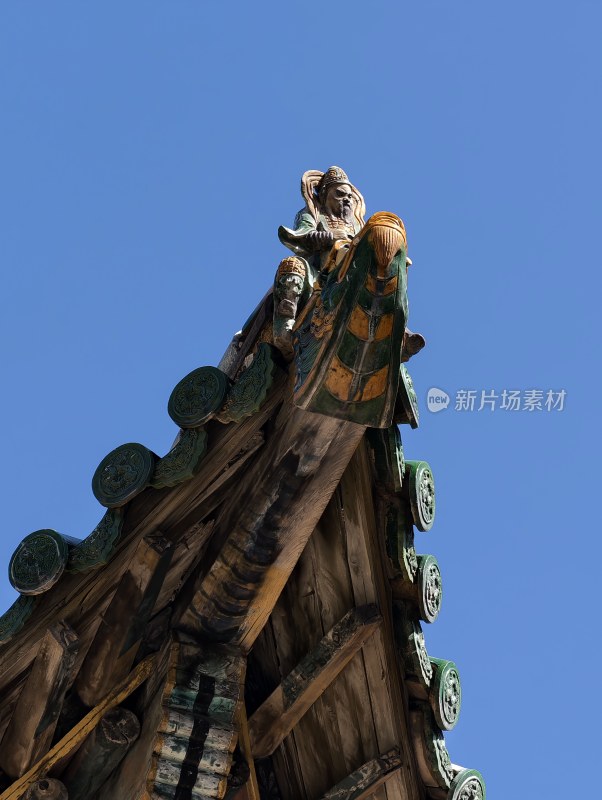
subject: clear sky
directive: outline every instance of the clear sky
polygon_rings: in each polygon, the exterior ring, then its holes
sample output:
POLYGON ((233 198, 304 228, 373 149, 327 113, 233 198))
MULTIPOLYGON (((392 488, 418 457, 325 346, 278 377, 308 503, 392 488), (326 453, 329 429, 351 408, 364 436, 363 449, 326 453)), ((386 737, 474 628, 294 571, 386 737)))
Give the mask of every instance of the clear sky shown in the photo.
MULTIPOLYGON (((424 630, 430 655, 457 661, 463 682, 464 704, 457 728, 446 737, 453 762, 483 771, 490 799, 597 797, 600 637, 600 527, 596 510, 600 487, 599 249, 602 121, 600 94, 602 9, 599 2, 396 2, 214 3, 188 0, 94 3, 21 0, 0 6, 0 262, 2 266, 2 424, 0 565, 4 570, 18 541, 31 531, 48 527, 83 539, 103 514, 89 489, 92 472, 105 453, 125 441, 140 441, 162 456, 177 432, 165 409, 174 384, 196 366, 214 364, 268 286, 284 251, 275 234, 300 208, 299 179, 304 171, 340 164, 366 197, 368 211, 393 210, 406 221, 410 255, 410 327, 425 334, 429 346, 409 365, 421 402, 421 427, 401 430, 407 457, 430 462, 437 482, 437 520, 431 533, 417 535, 417 550, 437 556, 443 573, 444 601, 439 620, 424 630), (504 390, 543 401, 541 411, 501 408, 504 390), (426 391, 434 386, 450 395, 449 406, 435 415, 427 410, 426 391), (476 391, 474 410, 455 411, 460 391, 476 391), (545 408, 548 391, 565 391, 563 410, 545 408), (497 398, 478 412, 483 390, 497 398)), ((6 578, 0 582, 0 604, 6 609, 14 596, 6 578)))

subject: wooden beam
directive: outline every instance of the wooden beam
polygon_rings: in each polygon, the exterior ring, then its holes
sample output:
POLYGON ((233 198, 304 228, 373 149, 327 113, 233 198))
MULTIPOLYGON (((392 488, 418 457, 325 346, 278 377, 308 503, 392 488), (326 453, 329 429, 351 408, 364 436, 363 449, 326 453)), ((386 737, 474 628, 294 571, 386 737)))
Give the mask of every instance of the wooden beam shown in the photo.
POLYGON ((78 635, 64 622, 60 621, 47 630, 3 738, 0 750, 0 767, 13 779, 18 778, 47 751, 51 743, 72 671, 79 644, 78 635))
POLYGON ((208 573, 200 578, 192 599, 181 615, 178 627, 188 633, 215 641, 233 644, 248 652, 267 621, 312 532, 366 429, 361 425, 303 411, 285 403, 261 454, 244 476, 216 524, 215 538, 225 541, 208 573))
POLYGON ((38 781, 33 785, 29 789, 23 797, 23 800, 69 800, 69 796, 66 788, 62 782, 58 780, 50 778, 46 778, 38 781))
POLYGON ((173 547, 170 541, 159 535, 144 537, 140 542, 103 617, 75 683, 75 690, 84 704, 92 708, 119 681, 129 673, 140 645, 146 624, 154 607, 170 563, 173 547))
MULTIPOLYGON (((247 762, 250 772, 249 779, 245 787, 243 787, 244 793, 238 800, 243 800, 243 796, 250 800, 261 800, 250 737, 249 722, 247 718, 246 708, 243 703, 240 716, 240 723, 239 746, 242 753, 247 762)), ((233 800, 239 796, 237 794, 233 800)))
POLYGON ((359 768, 338 783, 323 796, 322 800, 361 800, 373 794, 377 788, 386 782, 400 771, 402 764, 399 750, 395 748, 386 753, 365 763, 359 768))
POLYGON ((69 800, 85 800, 90 797, 103 785, 137 739, 140 733, 140 724, 135 714, 127 709, 116 707, 106 713, 81 746, 61 777, 68 789, 69 800))
MULTIPOLYGON (((366 447, 360 444, 328 507, 312 535, 263 633, 254 646, 249 661, 248 700, 257 708, 272 691, 350 608, 370 603, 377 603, 384 621, 359 656, 351 660, 345 669, 316 702, 269 759, 278 783, 284 787, 291 786, 300 797, 318 798, 359 765, 395 747, 400 749, 404 766, 383 789, 376 789, 376 797, 396 800, 421 800, 423 792, 406 721, 407 701, 399 670, 399 657, 394 646, 390 606, 391 602, 386 570, 388 566, 384 538, 375 521, 371 464, 366 447)), ((260 789, 269 794, 270 779, 267 774, 263 783, 263 762, 256 762, 259 766, 260 789)))
POLYGON ((310 652, 286 678, 252 716, 249 723, 252 753, 255 758, 263 758, 271 755, 309 709, 330 685, 381 623, 382 618, 375 604, 369 604, 352 609, 327 633, 314 650, 310 652))
POLYGON ((39 761, 0 795, 0 800, 18 800, 28 788, 40 778, 44 776, 58 763, 72 754, 96 726, 107 711, 118 705, 135 691, 153 672, 157 658, 155 653, 139 663, 127 678, 118 683, 110 693, 93 709, 39 761))

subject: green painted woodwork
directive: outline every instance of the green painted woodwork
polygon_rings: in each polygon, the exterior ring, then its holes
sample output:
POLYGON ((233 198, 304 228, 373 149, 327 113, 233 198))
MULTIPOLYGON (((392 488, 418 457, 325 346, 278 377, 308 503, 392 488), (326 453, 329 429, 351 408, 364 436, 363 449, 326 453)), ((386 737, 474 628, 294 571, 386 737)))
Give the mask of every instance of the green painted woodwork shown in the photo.
POLYGON ((21 630, 36 608, 40 597, 28 595, 20 595, 5 613, 0 616, 0 646, 11 640, 21 630))
POLYGON ((399 430, 395 424, 385 429, 367 429, 367 439, 372 449, 377 483, 392 495, 396 495, 401 491, 402 487, 405 469, 405 464, 403 446, 399 430))
POLYGON ((486 800, 486 790, 484 781, 481 773, 476 770, 468 769, 464 769, 456 774, 449 788, 447 800, 486 800))
POLYGON ((184 645, 173 644, 167 681, 162 700, 163 711, 153 749, 153 765, 147 789, 149 796, 184 798, 223 797, 233 760, 233 754, 238 738, 239 718, 244 702, 244 681, 247 659, 232 651, 215 649, 210 646, 184 645))
POLYGON ((157 462, 150 484, 155 488, 173 487, 192 477, 195 473, 203 460, 207 450, 207 432, 202 428, 182 429, 175 445, 166 455, 157 462))
POLYGON ((433 474, 427 462, 421 461, 406 461, 406 480, 414 524, 418 530, 425 532, 432 528, 435 517, 435 488, 433 474))
POLYGON ((407 315, 406 245, 403 224, 398 218, 383 212, 373 216, 354 239, 347 253, 329 273, 320 292, 311 298, 294 334, 295 360, 297 375, 294 398, 295 405, 307 410, 377 428, 385 428, 391 425, 399 380, 401 348, 407 315))
POLYGON ((461 686, 459 674, 457 667, 452 661, 430 658, 434 671, 434 676, 429 693, 429 702, 433 711, 437 725, 444 730, 450 730, 454 728, 458 720, 461 708, 461 686))
POLYGON ((417 557, 418 563, 418 582, 419 588, 418 601, 420 617, 423 621, 430 623, 434 622, 437 618, 441 607, 442 597, 442 581, 437 559, 431 555, 421 555, 417 557))
POLYGON ((44 593, 57 583, 64 571, 68 560, 70 545, 80 544, 78 540, 71 539, 51 529, 44 529, 31 533, 23 539, 14 552, 9 564, 9 579, 13 587, 23 595, 36 595, 44 593))
POLYGON ((433 676, 433 667, 426 648, 424 636, 420 624, 414 617, 407 603, 396 601, 393 605, 393 619, 395 640, 398 651, 405 668, 405 672, 414 677, 425 689, 430 686, 433 676))
POLYGON ((224 402, 230 382, 228 376, 218 368, 211 366, 205 366, 197 369, 185 376, 174 388, 168 402, 168 412, 173 421, 182 428, 195 428, 200 426, 210 419, 220 408, 224 402))
POLYGON ((412 379, 405 365, 401 363, 400 372, 400 378, 395 408, 395 412, 394 421, 398 424, 409 424, 413 429, 417 428, 419 424, 419 409, 418 402, 412 379))
POLYGON ((101 461, 94 474, 92 481, 92 489, 95 496, 102 506, 113 508, 122 506, 146 488, 149 484, 154 469, 157 456, 141 444, 135 443, 129 443, 120 446, 112 451, 101 461))
POLYGON ((274 347, 262 341, 259 346, 251 364, 240 374, 234 383, 229 389, 223 407, 216 416, 221 423, 238 422, 258 411, 265 401, 274 379, 278 367, 276 361, 274 347))
POLYGON ((115 550, 120 538, 124 517, 123 509, 116 508, 108 510, 90 535, 74 547, 70 547, 67 565, 67 572, 76 573, 94 569, 108 563, 115 550))

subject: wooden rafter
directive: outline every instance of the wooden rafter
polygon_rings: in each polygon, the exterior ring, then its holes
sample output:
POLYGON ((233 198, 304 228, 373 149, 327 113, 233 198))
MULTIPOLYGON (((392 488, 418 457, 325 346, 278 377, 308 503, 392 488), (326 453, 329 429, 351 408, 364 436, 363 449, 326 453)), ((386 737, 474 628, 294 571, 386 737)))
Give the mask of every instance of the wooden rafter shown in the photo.
POLYGON ((351 610, 333 627, 313 650, 302 660, 252 716, 249 722, 252 752, 255 758, 263 758, 272 754, 308 710, 330 685, 376 629, 382 620, 377 608, 373 603, 351 610))
POLYGON ((386 753, 365 763, 333 787, 323 796, 322 800, 361 800, 373 794, 377 788, 393 777, 401 768, 402 763, 399 750, 393 749, 386 753))

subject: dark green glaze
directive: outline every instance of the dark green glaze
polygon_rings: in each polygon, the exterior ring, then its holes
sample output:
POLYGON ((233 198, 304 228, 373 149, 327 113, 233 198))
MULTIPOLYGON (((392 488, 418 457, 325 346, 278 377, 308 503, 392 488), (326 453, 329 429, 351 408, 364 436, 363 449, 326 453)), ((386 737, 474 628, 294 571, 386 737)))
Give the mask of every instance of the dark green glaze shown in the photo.
POLYGON ((259 346, 251 364, 239 375, 234 384, 230 387, 223 407, 217 415, 217 419, 222 423, 237 422, 257 412, 263 404, 273 383, 277 368, 273 347, 263 341, 259 346))
POLYGON ((433 668, 426 649, 424 637, 421 627, 406 603, 393 602, 393 620, 396 645, 406 672, 417 680, 424 687, 428 689, 433 677, 433 668))
POLYGON ((9 563, 9 579, 13 587, 23 595, 36 595, 44 593, 57 583, 64 571, 68 560, 70 545, 78 544, 77 540, 71 540, 51 529, 44 529, 34 532, 25 537, 16 549, 9 563))
POLYGON ((486 800, 486 787, 481 773, 476 770, 464 769, 456 774, 449 788, 447 800, 486 800))
POLYGON ((418 427, 419 423, 419 409, 418 402, 412 379, 403 363, 400 368, 400 378, 397 397, 395 407, 394 421, 398 424, 408 424, 414 429, 418 427))
POLYGON ((207 450, 207 432, 202 428, 181 429, 178 439, 172 450, 157 462, 150 484, 155 488, 173 487, 189 479, 195 474, 203 460, 207 450))
POLYGON ((113 508, 122 506, 142 491, 149 485, 157 457, 152 452, 142 445, 135 443, 127 443, 110 452, 101 462, 95 472, 92 481, 92 489, 95 496, 102 506, 113 508))
POLYGON ((442 586, 441 575, 437 560, 433 555, 418 555, 418 578, 419 590, 418 599, 420 618, 424 621, 430 623, 434 622, 437 618, 441 607, 442 595, 442 586))
POLYGON ((422 741, 423 754, 427 764, 429 772, 434 780, 441 789, 449 789, 454 776, 454 771, 442 732, 436 724, 430 705, 424 702, 416 703, 412 713, 414 724, 419 730, 422 741))
POLYGON ((435 517, 435 488, 433 474, 427 462, 421 461, 406 461, 406 472, 405 477, 414 524, 419 531, 426 532, 432 528, 435 517))
POLYGON ((225 400, 229 385, 229 380, 226 374, 216 367, 206 366, 197 369, 185 376, 174 388, 168 402, 168 412, 173 421, 182 428, 194 428, 202 425, 217 412, 225 400))
POLYGON ((18 633, 19 633, 36 608, 40 598, 35 596, 21 595, 4 614, 0 615, 0 646, 11 640, 18 633))
POLYGON ((458 720, 461 707, 461 687, 459 673, 456 665, 451 661, 436 659, 430 659, 434 670, 434 676, 429 693, 429 701, 438 725, 442 730, 450 730, 454 728, 458 720))
MULTIPOLYGON (((348 330, 344 333, 338 353, 339 358, 343 364, 352 370, 362 357, 364 346, 364 342, 348 330)), ((371 355, 371 369, 375 371, 387 366, 390 358, 390 339, 385 339, 373 343, 371 355)))
POLYGON ((115 508, 107 511, 92 533, 75 547, 70 548, 66 570, 75 573, 91 570, 108 563, 118 544, 123 524, 124 514, 123 509, 115 508))
POLYGON ((348 265, 343 261, 328 274, 320 293, 295 333, 295 360, 297 371, 294 402, 301 408, 372 427, 382 428, 391 426, 399 379, 401 349, 407 314, 406 245, 401 245, 385 268, 387 273, 377 280, 378 270, 383 268, 383 258, 379 258, 373 239, 375 228, 382 228, 374 216, 356 238, 348 265), (352 329, 360 318, 366 326, 366 336, 358 337, 352 329), (345 377, 341 380, 339 364, 346 365, 345 377), (389 327, 383 318, 384 314, 392 314, 389 327), (385 369, 384 378, 376 373, 385 369), (335 382, 340 388, 333 392, 335 382), (374 382, 378 388, 368 388, 374 382), (383 333, 378 331, 382 321, 383 333), (387 287, 395 287, 390 294, 387 287))

